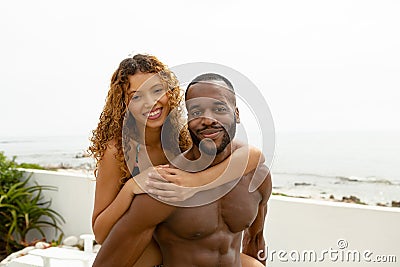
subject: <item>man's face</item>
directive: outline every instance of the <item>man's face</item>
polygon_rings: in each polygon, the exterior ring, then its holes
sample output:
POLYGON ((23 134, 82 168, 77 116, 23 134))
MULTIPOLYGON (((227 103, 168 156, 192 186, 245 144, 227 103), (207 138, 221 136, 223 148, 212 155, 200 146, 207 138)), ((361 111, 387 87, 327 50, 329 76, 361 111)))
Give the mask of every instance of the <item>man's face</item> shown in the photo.
POLYGON ((188 112, 188 127, 194 144, 198 147, 202 140, 206 140, 201 147, 202 151, 208 154, 217 154, 223 151, 230 142, 235 136, 238 111, 233 102, 235 96, 227 87, 225 83, 220 81, 204 81, 192 85, 188 90, 186 98, 186 105, 188 112))

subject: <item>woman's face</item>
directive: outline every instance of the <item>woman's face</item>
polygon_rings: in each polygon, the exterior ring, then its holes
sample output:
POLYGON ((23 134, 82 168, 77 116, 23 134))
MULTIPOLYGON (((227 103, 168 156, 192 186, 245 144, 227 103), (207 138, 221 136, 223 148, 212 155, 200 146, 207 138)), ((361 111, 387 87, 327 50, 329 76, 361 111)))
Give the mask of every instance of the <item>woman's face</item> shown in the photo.
POLYGON ((144 73, 140 72, 129 76, 130 87, 128 89, 128 96, 130 100, 128 107, 129 110, 135 119, 138 126, 140 127, 147 126, 145 127, 156 128, 161 127, 165 121, 170 111, 170 107, 168 101, 168 97, 166 94, 166 89, 159 76, 154 73, 144 73))

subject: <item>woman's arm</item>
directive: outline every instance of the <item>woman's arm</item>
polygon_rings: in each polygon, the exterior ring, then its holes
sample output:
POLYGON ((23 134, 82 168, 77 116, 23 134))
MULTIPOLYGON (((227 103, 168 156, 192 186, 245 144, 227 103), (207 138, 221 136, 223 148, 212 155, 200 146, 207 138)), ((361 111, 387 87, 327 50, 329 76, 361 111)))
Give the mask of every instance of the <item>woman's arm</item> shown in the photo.
POLYGON ((151 193, 158 195, 160 199, 168 201, 182 201, 192 196, 197 192, 214 188, 229 182, 249 173, 257 168, 258 165, 263 163, 265 159, 260 150, 252 146, 240 144, 236 142, 234 151, 229 157, 219 164, 197 173, 191 173, 183 171, 179 169, 169 168, 163 168, 157 173, 153 172, 149 175, 151 179, 147 183, 151 193), (163 182, 158 178, 163 178, 169 182, 163 182), (178 194, 175 192, 181 192, 178 194))
MULTIPOLYGON (((134 179, 129 179, 120 190, 120 178, 122 175, 119 165, 119 161, 115 157, 117 150, 114 145, 108 145, 103 157, 99 162, 98 167, 96 181, 96 186, 94 206, 92 217, 92 226, 96 241, 101 244, 105 239, 113 226, 129 207, 135 194, 143 193, 141 189, 136 183, 134 179)), ((140 175, 147 177, 147 172, 140 175)))
POLYGON ((211 188, 213 188, 231 181, 244 175, 249 173, 258 167, 257 166, 265 161, 265 158, 260 150, 252 146, 235 143, 236 147, 232 154, 219 164, 196 173, 191 173, 173 168, 162 168, 164 172, 161 176, 168 181, 180 186, 189 187, 199 187, 213 183, 211 188), (169 175, 164 173, 169 173, 169 175))
POLYGON ((207 188, 202 188, 205 190, 216 187, 236 179, 240 177, 249 173, 257 168, 257 166, 265 161, 265 158, 260 150, 252 146, 248 145, 244 145, 236 143, 237 147, 229 157, 219 164, 207 169, 197 173, 193 173, 195 179, 192 179, 192 187, 198 187, 208 185, 207 188))

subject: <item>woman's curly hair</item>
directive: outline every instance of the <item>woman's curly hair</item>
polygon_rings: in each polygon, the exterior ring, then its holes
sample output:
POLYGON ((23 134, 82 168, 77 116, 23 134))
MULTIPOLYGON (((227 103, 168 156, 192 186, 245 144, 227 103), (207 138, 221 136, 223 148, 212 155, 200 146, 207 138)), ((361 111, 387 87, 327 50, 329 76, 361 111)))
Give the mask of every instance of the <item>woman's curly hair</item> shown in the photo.
POLYGON ((129 140, 133 138, 139 142, 135 120, 128 110, 128 104, 130 100, 127 92, 130 86, 129 81, 129 76, 140 72, 158 74, 167 89, 168 102, 170 106, 171 111, 167 119, 163 125, 163 132, 167 131, 168 135, 168 143, 164 137, 162 143, 164 149, 168 149, 176 153, 183 151, 190 147, 191 143, 191 139, 186 127, 181 128, 184 124, 183 120, 182 95, 177 78, 165 65, 154 56, 143 54, 138 54, 130 58, 124 59, 112 76, 110 86, 106 100, 106 103, 100 116, 100 120, 96 129, 92 131, 91 144, 89 151, 96 161, 96 171, 99 162, 103 156, 110 142, 113 141, 118 152, 116 158, 119 162, 119 167, 124 176, 120 179, 123 183, 132 176, 125 161, 126 154, 130 149, 129 140))

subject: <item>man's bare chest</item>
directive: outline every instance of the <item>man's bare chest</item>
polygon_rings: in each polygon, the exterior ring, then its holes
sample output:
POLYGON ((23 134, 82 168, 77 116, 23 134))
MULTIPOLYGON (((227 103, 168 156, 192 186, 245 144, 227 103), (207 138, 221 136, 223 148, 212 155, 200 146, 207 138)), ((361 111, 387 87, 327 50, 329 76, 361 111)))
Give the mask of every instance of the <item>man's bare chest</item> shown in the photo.
POLYGON ((248 190, 248 180, 242 179, 230 192, 221 198, 208 204, 202 206, 196 207, 179 208, 172 214, 163 227, 166 227, 177 236, 187 239, 196 239, 204 237, 220 231, 228 231, 232 233, 237 233, 249 227, 256 217, 261 196, 258 190, 250 194, 248 190))

